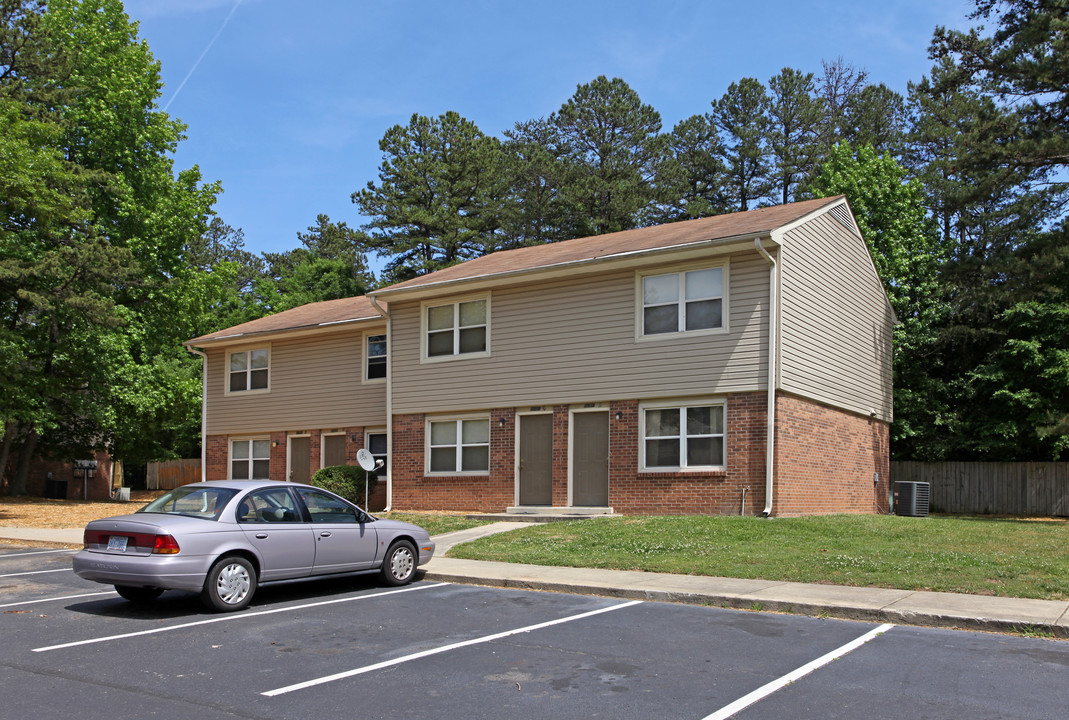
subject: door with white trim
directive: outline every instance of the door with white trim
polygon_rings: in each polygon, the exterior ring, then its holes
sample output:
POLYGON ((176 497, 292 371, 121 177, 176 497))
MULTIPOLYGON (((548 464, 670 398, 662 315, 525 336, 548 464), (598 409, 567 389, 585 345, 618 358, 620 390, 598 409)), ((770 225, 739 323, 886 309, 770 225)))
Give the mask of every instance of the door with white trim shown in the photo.
POLYGON ((571 451, 572 483, 572 505, 583 507, 608 507, 609 414, 606 410, 595 412, 577 412, 572 414, 571 451))

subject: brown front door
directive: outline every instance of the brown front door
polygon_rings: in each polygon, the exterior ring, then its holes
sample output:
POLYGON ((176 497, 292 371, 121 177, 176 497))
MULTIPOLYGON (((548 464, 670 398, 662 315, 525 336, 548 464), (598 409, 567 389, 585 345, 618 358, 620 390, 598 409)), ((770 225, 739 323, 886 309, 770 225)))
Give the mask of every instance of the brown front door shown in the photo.
POLYGON ((323 436, 323 454, 322 467, 329 467, 345 465, 346 436, 339 434, 323 436))
POLYGON ((552 415, 520 415, 519 476, 518 504, 522 506, 535 505, 552 505, 552 415))
POLYGON ((289 481, 307 484, 310 480, 310 437, 290 437, 289 442, 289 481))
POLYGON ((601 507, 608 507, 608 412, 582 412, 572 414, 572 462, 573 466, 572 487, 572 506, 601 507))

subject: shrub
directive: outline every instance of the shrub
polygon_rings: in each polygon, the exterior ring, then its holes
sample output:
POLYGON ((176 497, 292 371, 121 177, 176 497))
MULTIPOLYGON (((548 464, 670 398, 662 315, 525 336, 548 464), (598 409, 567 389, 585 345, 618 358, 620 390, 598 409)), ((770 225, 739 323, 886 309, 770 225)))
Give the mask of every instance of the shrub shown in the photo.
MULTIPOLYGON (((368 474, 358 466, 341 465, 326 467, 319 470, 312 476, 311 483, 363 507, 365 503, 365 478, 368 474)), ((368 477, 367 488, 368 496, 374 490, 377 480, 374 476, 368 477)))

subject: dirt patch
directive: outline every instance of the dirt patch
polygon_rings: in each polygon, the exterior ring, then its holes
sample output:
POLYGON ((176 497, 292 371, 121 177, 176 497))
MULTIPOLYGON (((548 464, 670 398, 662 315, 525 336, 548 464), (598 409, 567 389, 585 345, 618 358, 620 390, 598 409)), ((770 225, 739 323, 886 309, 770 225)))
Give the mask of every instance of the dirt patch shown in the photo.
POLYGON ((0 525, 36 528, 82 528, 90 521, 111 516, 133 513, 164 491, 133 491, 129 502, 107 501, 97 501, 93 502, 24 497, 0 497, 0 525))

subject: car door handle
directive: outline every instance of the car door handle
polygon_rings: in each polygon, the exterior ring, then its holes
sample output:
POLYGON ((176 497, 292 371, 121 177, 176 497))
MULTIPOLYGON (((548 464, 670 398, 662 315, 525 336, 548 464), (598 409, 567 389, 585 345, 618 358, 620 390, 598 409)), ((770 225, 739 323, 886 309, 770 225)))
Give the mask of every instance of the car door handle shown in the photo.
POLYGON ((268 538, 268 534, 266 533, 258 533, 254 536, 258 539, 266 539, 268 538))
POLYGON ((323 531, 320 533, 320 537, 327 538, 327 537, 331 537, 331 532, 327 531, 323 531))

